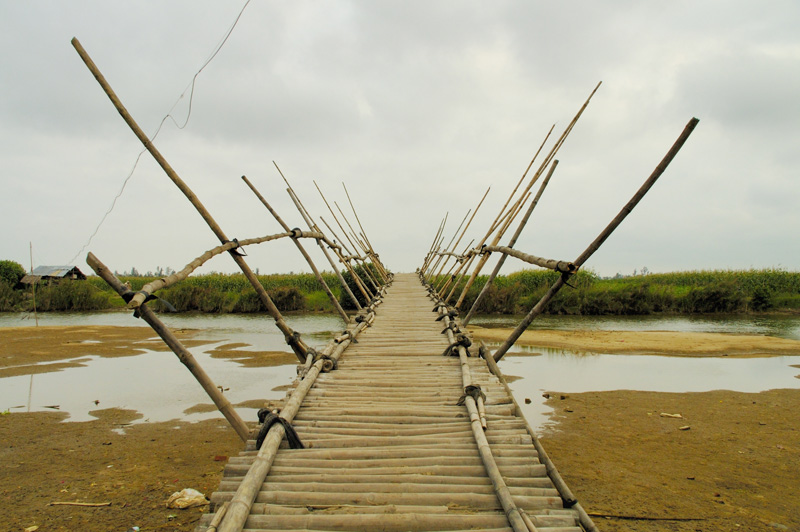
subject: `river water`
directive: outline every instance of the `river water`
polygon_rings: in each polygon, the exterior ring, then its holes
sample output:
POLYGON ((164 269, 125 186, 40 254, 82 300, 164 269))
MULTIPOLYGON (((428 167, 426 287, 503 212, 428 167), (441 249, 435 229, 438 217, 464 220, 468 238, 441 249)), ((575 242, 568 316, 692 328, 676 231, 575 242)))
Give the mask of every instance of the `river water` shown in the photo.
MULTIPOLYGON (((525 349, 527 356, 506 356, 499 365, 506 375, 518 377, 510 386, 534 430, 540 430, 547 424, 549 411, 541 395, 545 391, 572 393, 623 389, 666 392, 697 392, 721 389, 745 392, 757 392, 777 388, 800 388, 799 372, 800 356, 753 358, 706 358, 592 354, 541 348, 525 349)), ((82 357, 82 366, 30 376, 0 378, 0 412, 51 411, 56 407, 69 414, 68 422, 93 419, 89 411, 114 407, 134 409, 142 414, 142 422, 181 419, 192 421, 221 416, 217 412, 185 414, 186 408, 211 402, 181 363, 169 352, 148 352, 142 355, 116 358, 82 357)), ((201 338, 211 343, 191 350, 202 366, 233 403, 259 398, 278 399, 284 396, 283 386, 290 383, 295 374, 295 365, 247 369, 234 361, 213 359, 207 352, 223 343, 240 342, 250 344, 252 350, 288 351, 283 337, 269 317, 245 315, 166 315, 160 316, 169 327, 199 329, 201 338)), ((632 331, 657 330, 767 335, 800 340, 800 317, 778 316, 738 317, 646 317, 545 317, 534 322, 534 328, 620 330, 632 331)), ((125 312, 105 313, 40 313, 39 325, 148 326, 125 312)), ((344 325, 336 316, 313 314, 287 315, 286 320, 314 347, 323 347, 334 333, 342 330, 344 325)), ((33 316, 14 313, 0 313, 0 327, 35 327, 33 316)), ((517 317, 477 317, 473 324, 488 327, 514 327, 517 317)), ((255 408, 238 408, 241 417, 255 421, 255 408)))

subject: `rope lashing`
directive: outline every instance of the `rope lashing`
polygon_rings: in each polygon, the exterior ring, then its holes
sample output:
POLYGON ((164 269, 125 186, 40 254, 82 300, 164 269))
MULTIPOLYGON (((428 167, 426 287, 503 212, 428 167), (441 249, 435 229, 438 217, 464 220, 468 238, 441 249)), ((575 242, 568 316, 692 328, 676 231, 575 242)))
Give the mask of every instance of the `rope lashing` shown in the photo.
POLYGON ((456 341, 451 344, 446 348, 442 354, 442 356, 458 356, 457 347, 461 346, 465 348, 467 353, 467 356, 471 356, 468 349, 472 344, 471 340, 467 336, 461 335, 456 338, 456 341))
POLYGON ((291 231, 291 238, 297 239, 298 238, 302 237, 303 233, 301 229, 299 228, 293 228, 291 231))
POLYGON ((459 315, 458 311, 453 309, 454 310, 450 310, 447 314, 443 314, 438 317, 435 321, 439 321, 443 320, 445 316, 449 317, 451 320, 459 316, 459 315))
MULTIPOLYGON (((160 298, 157 296, 146 291, 135 291, 129 290, 124 293, 120 295, 126 303, 130 303, 130 302, 136 294, 144 294, 145 298, 142 304, 146 303, 146 302, 158 299, 166 307, 167 311, 175 313, 179 311, 175 308, 172 304, 165 300, 160 298)), ((137 308, 134 313, 134 317, 139 318, 140 316, 139 309, 137 308)))
POLYGON ((256 441, 256 451, 260 449, 271 427, 276 423, 280 423, 284 428, 287 440, 291 449, 303 449, 305 448, 297 433, 290 423, 290 422, 278 415, 274 414, 267 409, 259 409, 258 414, 259 422, 262 423, 256 441))
POLYGON ((483 393, 480 385, 469 385, 464 388, 464 393, 458 401, 456 406, 464 406, 467 396, 471 396, 475 400, 476 404, 480 398, 486 401, 486 395, 483 393))
POLYGON ((231 240, 223 241, 222 244, 234 243, 236 245, 227 251, 231 254, 239 256, 247 256, 243 249, 238 249, 241 247, 238 239, 235 238, 231 240))
POLYGON ((319 360, 324 360, 321 371, 325 373, 338 369, 338 364, 337 360, 324 353, 319 353, 314 350, 313 357, 313 363, 315 363, 319 360))
POLYGON ((453 321, 451 321, 441 332, 441 334, 444 334, 449 330, 455 333, 459 332, 459 328, 457 324, 453 321))

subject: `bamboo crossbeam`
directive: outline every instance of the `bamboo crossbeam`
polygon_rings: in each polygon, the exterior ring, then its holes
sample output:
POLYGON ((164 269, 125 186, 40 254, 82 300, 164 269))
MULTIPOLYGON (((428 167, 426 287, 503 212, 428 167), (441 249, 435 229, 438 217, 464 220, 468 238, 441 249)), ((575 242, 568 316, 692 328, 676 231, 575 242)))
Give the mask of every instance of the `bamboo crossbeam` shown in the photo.
MULTIPOLYGON (((554 160, 537 193, 527 211, 509 242, 507 247, 513 248, 531 216, 552 176, 558 164, 559 160, 554 160)), ((464 328, 468 325, 474 315, 497 275, 498 275, 508 256, 507 254, 503 254, 496 265, 469 311, 462 321, 464 328)))
MULTIPOLYGON (((663 173, 686 142, 699 121, 697 118, 692 118, 687 124, 681 134, 661 161, 642 185, 616 216, 573 263, 579 269, 605 241, 630 213, 663 173)), ((541 314, 547 304, 564 285, 570 274, 564 272, 530 311, 505 341, 493 354, 495 361, 499 361, 522 334, 537 316, 541 314)))
POLYGON ((574 263, 567 261, 561 261, 550 259, 546 259, 532 255, 527 254, 506 246, 485 246, 482 251, 489 252, 495 252, 510 256, 521 260, 527 263, 531 264, 563 273, 568 273, 572 274, 577 271, 577 267, 574 263))
MULTIPOLYGON (((157 149, 129 113, 88 54, 77 39, 73 38, 71 42, 82 59, 125 122, 167 175, 192 204, 222 244, 230 242, 221 228, 198 198, 157 149)), ((309 348, 286 323, 276 306, 246 262, 240 255, 231 252, 231 256, 253 287, 277 326, 287 339, 291 339, 290 345, 300 361, 304 361, 309 348)))
MULTIPOLYGON (((189 370, 206 392, 220 411, 228 421, 242 440, 246 442, 251 434, 249 429, 228 400, 205 372, 193 356, 169 329, 158 319, 153 311, 146 305, 141 305, 136 312, 145 320, 170 348, 178 358, 189 370)), ((94 254, 88 253, 87 262, 97 275, 102 278, 121 296, 129 291, 94 254)))
POLYGON ((128 308, 138 308, 144 301, 148 295, 169 287, 185 279, 193 272, 213 257, 233 249, 289 237, 296 238, 308 238, 319 239, 323 237, 322 233, 312 232, 301 232, 297 234, 289 232, 231 242, 212 248, 188 264, 181 270, 163 278, 155 280, 144 285, 140 291, 136 293, 128 304, 128 308))

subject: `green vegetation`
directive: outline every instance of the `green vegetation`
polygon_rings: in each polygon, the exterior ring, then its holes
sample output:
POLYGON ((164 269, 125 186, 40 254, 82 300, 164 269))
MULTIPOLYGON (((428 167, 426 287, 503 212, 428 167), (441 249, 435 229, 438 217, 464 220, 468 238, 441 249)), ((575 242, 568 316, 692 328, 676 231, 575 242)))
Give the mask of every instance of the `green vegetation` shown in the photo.
MULTIPOLYGON (((563 288, 544 311, 551 314, 594 315, 638 315, 658 313, 679 314, 702 313, 739 313, 800 309, 800 272, 789 272, 775 269, 738 271, 694 271, 601 279, 591 271, 583 270, 569 280, 570 286, 563 288)), ((539 270, 524 270, 497 279, 478 309, 482 313, 526 313, 558 278, 558 273, 539 270)), ((465 306, 473 303, 488 278, 481 275, 468 293, 465 306)))
POLYGON ((16 287, 20 280, 25 276, 26 272, 22 265, 14 261, 2 260, 0 263, 0 283, 4 283, 13 288, 16 287))
MULTIPOLYGON (((800 273, 771 269, 740 271, 701 271, 640 275, 603 279, 589 270, 583 270, 569 280, 570 286, 563 288, 546 309, 549 314, 613 315, 638 314, 740 313, 774 311, 800 311, 800 273)), ((165 300, 180 312, 229 313, 254 313, 266 310, 242 274, 209 274, 192 277, 158 293, 159 299, 149 304, 157 311, 166 311, 165 300)), ((89 277, 88 281, 64 281, 36 285, 37 309, 43 311, 90 311, 125 307, 122 299, 98 277, 89 277)), ((482 302, 479 313, 526 313, 557 279, 558 273, 541 270, 524 270, 497 278, 488 295, 482 302)), ((312 274, 276 274, 257 276, 281 311, 334 312, 330 301, 312 274)), ((0 276, 0 311, 32 311, 32 295, 30 289, 17 285, 19 268, 5 266, 9 261, 2 261, 0 265, 13 273, 13 285, 0 276)), ((341 288, 335 273, 327 272, 322 275, 345 308, 353 309, 352 301, 341 288)), ((136 291, 157 277, 121 276, 121 280, 136 291)), ((469 308, 486 282, 487 276, 480 276, 467 295, 464 308, 469 308)), ((363 304, 363 297, 347 271, 342 275, 363 304)))

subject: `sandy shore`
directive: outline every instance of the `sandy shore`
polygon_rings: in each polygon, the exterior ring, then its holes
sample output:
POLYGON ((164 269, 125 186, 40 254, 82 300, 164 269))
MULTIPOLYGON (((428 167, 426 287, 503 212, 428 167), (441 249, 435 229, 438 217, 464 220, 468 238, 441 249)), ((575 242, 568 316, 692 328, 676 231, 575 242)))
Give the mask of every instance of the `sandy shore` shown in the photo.
MULTIPOLYGON (((523 345, 565 349, 574 351, 613 354, 651 354, 675 356, 759 356, 800 355, 800 341, 766 336, 724 334, 718 333, 692 333, 661 331, 645 331, 641 332, 621 331, 574 331, 552 330, 530 330, 524 332, 517 343, 523 345)), ((511 329, 490 329, 478 327, 468 327, 475 339, 490 342, 502 342, 510 335, 511 329)))
MULTIPOLYGON (((557 393, 552 400, 556 425, 541 436, 543 444, 586 509, 595 515, 600 530, 667 531, 753 531, 800 530, 800 495, 795 488, 800 478, 800 427, 796 422, 800 406, 800 390, 775 390, 757 394, 726 392, 675 394, 624 391, 572 394, 562 401, 557 393)), ((62 413, 15 413, 0 416, 0 495, 4 516, 2 527, 20 531, 36 525, 41 530, 81 530, 92 532, 126 529, 192 531, 199 517, 199 510, 168 510, 163 503, 172 492, 189 486, 209 494, 217 486, 226 458, 239 452, 242 444, 223 419, 194 423, 129 423, 139 415, 135 412, 110 408, 92 413, 99 419, 87 422, 64 422, 62 413), (103 507, 48 506, 52 502, 111 502, 103 507), (124 436, 115 430, 125 426, 124 436)), ((33 373, 41 362, 69 364, 88 353, 106 356, 132 356, 144 349, 160 348, 149 329, 118 327, 43 327, 37 328, 0 328, 0 376, 33 373)), ((800 342, 763 337, 714 334, 532 331, 523 338, 524 343, 579 351, 707 356, 762 356, 800 353, 800 342)), ((241 360, 251 357, 253 364, 293 363, 293 354, 239 352, 240 343, 221 347, 216 355, 241 360)), ((476 328, 476 337, 489 341, 502 341, 509 331, 476 328)), ((192 331, 181 331, 185 342, 195 342, 192 331)))

